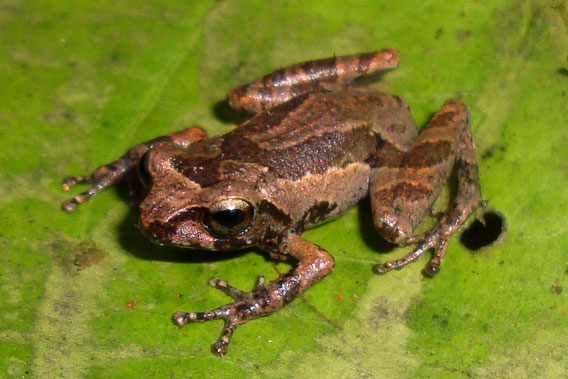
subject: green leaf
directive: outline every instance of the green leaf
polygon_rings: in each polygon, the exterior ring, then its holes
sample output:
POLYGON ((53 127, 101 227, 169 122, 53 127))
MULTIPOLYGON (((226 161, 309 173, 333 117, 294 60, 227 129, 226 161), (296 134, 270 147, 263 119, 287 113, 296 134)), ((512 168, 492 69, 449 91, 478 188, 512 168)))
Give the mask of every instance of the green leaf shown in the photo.
POLYGON ((427 1, 244 1, 56 2, 7 0, 0 8, 1 89, 0 94, 0 238, 4 250, 0 257, 0 377, 494 377, 562 377, 568 372, 568 238, 567 225, 568 191, 568 4, 565 0, 427 1), (256 250, 220 254, 157 247, 144 240, 135 228, 136 212, 126 206, 124 188, 106 191, 69 215, 60 211, 60 203, 71 195, 60 192, 61 179, 67 175, 84 174, 120 155, 136 143, 195 124, 203 125, 212 135, 230 131, 234 117, 222 104, 228 90, 280 67, 305 60, 385 48, 396 47, 403 58, 400 67, 371 86, 406 97, 418 124, 423 125, 448 97, 461 96, 471 110, 471 123, 479 161, 483 196, 506 220, 506 232, 497 242, 472 254, 454 237, 439 275, 431 280, 420 273, 427 259, 385 276, 373 276, 370 266, 405 254, 411 247, 385 251, 374 235, 365 203, 340 219, 305 233, 305 237, 327 249, 336 259, 336 271, 279 312, 238 327, 226 358, 215 357, 208 348, 221 331, 222 322, 189 325, 179 330, 168 320, 176 310, 197 311, 222 305, 230 299, 206 285, 213 274, 242 289, 251 289, 257 273, 272 279, 291 266, 273 262, 256 250))

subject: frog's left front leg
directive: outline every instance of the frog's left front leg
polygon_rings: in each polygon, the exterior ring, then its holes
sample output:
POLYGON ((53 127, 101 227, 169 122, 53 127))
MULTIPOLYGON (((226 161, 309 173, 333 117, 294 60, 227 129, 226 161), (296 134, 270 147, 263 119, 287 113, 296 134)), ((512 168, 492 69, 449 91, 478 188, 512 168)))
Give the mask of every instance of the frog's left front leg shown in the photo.
POLYGON ((83 176, 68 176, 63 180, 62 189, 66 192, 72 187, 80 183, 90 183, 91 185, 89 189, 62 203, 62 209, 67 213, 73 212, 78 205, 86 201, 101 191, 119 182, 135 169, 143 156, 152 146, 158 142, 170 142, 184 148, 190 144, 207 137, 206 132, 200 127, 194 126, 168 135, 162 136, 146 142, 141 143, 131 148, 121 157, 115 161, 97 168, 92 174, 83 176))
POLYGON ((181 327, 190 322, 202 322, 215 319, 223 319, 225 323, 221 336, 212 346, 213 352, 218 355, 226 354, 228 345, 236 327, 254 318, 267 315, 279 309, 332 271, 334 267, 334 260, 332 256, 320 247, 291 232, 280 244, 280 251, 298 260, 297 266, 289 272, 280 276, 268 286, 264 286, 264 278, 259 276, 253 292, 243 292, 230 286, 224 281, 214 278, 208 283, 233 297, 235 301, 210 311, 200 312, 177 312, 172 317, 173 321, 177 326, 181 327))
POLYGON ((398 269, 414 261, 429 249, 434 249, 434 255, 426 269, 427 274, 433 275, 437 273, 446 250, 448 239, 476 208, 482 205, 475 153, 468 122, 469 113, 466 106, 459 100, 448 100, 423 130, 415 143, 403 158, 399 167, 375 168, 371 186, 371 199, 375 224, 379 232, 389 241, 403 245, 411 243, 420 244, 411 253, 400 259, 372 267, 376 273, 384 273, 393 269, 398 269), (413 235, 414 229, 431 208, 448 179, 453 168, 457 169, 458 189, 455 200, 436 226, 422 236, 413 235))

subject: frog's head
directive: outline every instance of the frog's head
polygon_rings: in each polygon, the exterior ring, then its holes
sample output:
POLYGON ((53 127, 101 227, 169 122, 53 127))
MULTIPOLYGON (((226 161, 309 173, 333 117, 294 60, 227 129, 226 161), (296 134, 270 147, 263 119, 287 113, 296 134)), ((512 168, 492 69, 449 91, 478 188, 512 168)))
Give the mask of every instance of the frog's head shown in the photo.
POLYGON ((179 148, 166 146, 159 149, 152 149, 144 159, 145 175, 149 180, 149 190, 147 196, 140 206, 139 229, 149 238, 157 243, 209 250, 233 250, 255 245, 267 234, 267 225, 273 226, 267 219, 270 215, 266 211, 267 207, 250 181, 231 179, 227 179, 220 175, 216 180, 211 177, 213 169, 203 162, 188 161, 187 156, 180 156, 179 148), (184 163, 181 168, 180 161, 184 159, 184 163), (208 172, 200 175, 199 172, 208 172))

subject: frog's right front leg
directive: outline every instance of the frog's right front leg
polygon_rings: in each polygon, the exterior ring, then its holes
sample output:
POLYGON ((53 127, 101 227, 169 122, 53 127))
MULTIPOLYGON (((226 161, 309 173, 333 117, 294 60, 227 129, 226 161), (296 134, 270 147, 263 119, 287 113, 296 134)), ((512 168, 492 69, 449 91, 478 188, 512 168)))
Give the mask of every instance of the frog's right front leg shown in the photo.
POLYGON ((333 87, 334 83, 345 83, 357 78, 379 72, 391 70, 397 67, 399 60, 398 52, 393 49, 386 49, 381 51, 343 56, 304 62, 286 67, 273 72, 249 84, 236 87, 230 91, 228 98, 230 106, 237 110, 244 110, 249 112, 256 113, 266 110, 291 99, 308 93, 321 91, 333 87))
POLYGON ((152 148, 152 146, 158 142, 170 142, 183 147, 207 137, 206 132, 199 127, 195 126, 168 135, 159 137, 137 145, 128 150, 122 157, 115 161, 97 168, 92 174, 84 176, 68 176, 63 181, 62 187, 64 191, 68 191, 72 187, 79 183, 92 183, 91 187, 86 191, 62 203, 62 209, 67 213, 73 212, 76 206, 84 202, 94 196, 101 191, 117 183, 122 180, 137 167, 140 160, 146 152, 152 148))
POLYGON ((215 319, 223 319, 225 324, 220 337, 212 346, 213 352, 218 355, 226 354, 228 345, 236 327, 254 318, 267 315, 279 309, 332 271, 334 267, 334 260, 332 256, 320 247, 291 232, 281 243, 279 249, 283 252, 298 260, 297 266, 289 272, 280 276, 268 286, 264 286, 264 277, 259 277, 252 292, 243 292, 229 285, 224 281, 214 278, 209 281, 210 285, 219 289, 235 299, 235 301, 210 311, 200 312, 177 312, 172 317, 173 321, 177 326, 181 327, 190 322, 203 322, 215 319))

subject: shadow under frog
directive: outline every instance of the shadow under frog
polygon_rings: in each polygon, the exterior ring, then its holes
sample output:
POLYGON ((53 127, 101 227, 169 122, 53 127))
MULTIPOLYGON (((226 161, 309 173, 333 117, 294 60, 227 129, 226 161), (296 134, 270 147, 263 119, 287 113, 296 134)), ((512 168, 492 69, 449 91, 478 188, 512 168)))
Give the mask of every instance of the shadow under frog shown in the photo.
POLYGON ((321 247, 300 237, 304 230, 340 216, 362 199, 369 195, 374 228, 386 240, 397 245, 418 244, 412 252, 401 259, 373 266, 375 272, 381 274, 414 261, 428 250, 434 251, 425 271, 433 276, 438 272, 450 237, 475 209, 481 205, 477 164, 469 126, 467 107, 458 99, 447 100, 419 135, 406 102, 397 96, 381 93, 354 83, 355 79, 394 69, 400 60, 396 50, 387 50, 307 62, 286 67, 229 92, 228 101, 233 109, 253 113, 252 117, 227 134, 209 138, 200 127, 193 127, 134 146, 116 161, 100 167, 91 175, 65 178, 63 186, 64 191, 78 183, 92 183, 88 190, 63 203, 61 208, 69 212, 102 190, 130 177, 136 172, 149 191, 139 207, 138 228, 150 240, 159 244, 203 250, 227 251, 258 247, 273 259, 291 261, 294 267, 267 285, 260 275, 252 292, 240 291, 217 277, 208 282, 236 300, 206 312, 177 312, 172 316, 176 326, 222 318, 225 323, 220 337, 211 347, 218 356, 225 354, 232 335, 238 326, 256 317, 265 316, 281 308, 334 269, 334 258, 321 247), (414 230, 431 209, 453 169, 456 173, 458 185, 455 199, 436 225, 426 233, 415 235, 414 230))

